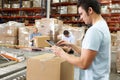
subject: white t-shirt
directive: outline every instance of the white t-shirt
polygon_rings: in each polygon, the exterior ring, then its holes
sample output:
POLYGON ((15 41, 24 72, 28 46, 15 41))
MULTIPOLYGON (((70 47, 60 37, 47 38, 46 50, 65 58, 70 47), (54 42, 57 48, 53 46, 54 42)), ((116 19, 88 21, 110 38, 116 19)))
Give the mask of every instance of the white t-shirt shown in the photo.
POLYGON ((110 34, 109 29, 105 21, 103 20, 101 20, 99 21, 87 30, 87 31, 82 43, 82 48, 84 49, 88 49, 92 50, 97 51, 97 54, 95 58, 90 67, 86 70, 80 70, 80 80, 109 80, 110 67, 111 55, 110 56, 111 52, 110 50, 111 42, 111 38, 110 34))
POLYGON ((73 44, 75 43, 75 39, 73 35, 71 34, 70 33, 69 37, 67 37, 63 35, 62 36, 62 40, 63 40, 67 41, 73 44))

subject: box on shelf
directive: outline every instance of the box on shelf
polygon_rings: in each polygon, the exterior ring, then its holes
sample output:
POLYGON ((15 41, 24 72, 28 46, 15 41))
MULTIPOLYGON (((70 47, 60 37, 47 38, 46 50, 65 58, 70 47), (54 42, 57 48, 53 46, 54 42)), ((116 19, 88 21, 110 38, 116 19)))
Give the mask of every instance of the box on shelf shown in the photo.
POLYGON ((59 3, 59 0, 52 0, 52 3, 59 3))
POLYGON ((5 44, 5 41, 3 36, 0 36, 0 44, 5 44))
POLYGON ((60 14, 67 14, 68 12, 67 8, 69 7, 65 6, 62 6, 60 9, 60 14))
POLYGON ((68 0, 71 2, 77 2, 79 0, 68 0))
POLYGON ((54 54, 50 53, 45 53, 45 54, 33 57, 28 59, 27 64, 27 80, 74 80, 74 69, 73 65, 72 65, 63 59, 55 56, 54 54))
POLYGON ((36 36, 35 38, 34 45, 35 43, 35 47, 41 47, 39 48, 49 47, 50 46, 46 41, 46 40, 50 40, 50 37, 48 36, 36 36))
POLYGON ((74 6, 68 6, 68 14, 77 14, 78 10, 77 12, 77 6, 75 5, 76 6, 72 5, 74 6))
POLYGON ((69 2, 69 0, 61 0, 61 2, 69 2))
POLYGON ((30 8, 31 6, 31 1, 22 1, 22 7, 25 8, 30 8))
MULTIPOLYGON (((33 0, 33 7, 42 7, 43 3, 42 5, 42 0, 33 0)), ((44 2, 44 1, 43 0, 43 2, 44 2)))
POLYGON ((6 8, 10 8, 10 4, 4 4, 3 7, 6 8))
POLYGON ((20 8, 20 4, 12 4, 12 8, 20 8))

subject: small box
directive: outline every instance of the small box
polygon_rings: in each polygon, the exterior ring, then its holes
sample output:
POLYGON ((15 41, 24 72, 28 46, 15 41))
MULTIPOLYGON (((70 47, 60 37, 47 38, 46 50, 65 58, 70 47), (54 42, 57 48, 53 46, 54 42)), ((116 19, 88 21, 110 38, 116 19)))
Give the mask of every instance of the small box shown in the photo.
POLYGON ((55 56, 54 54, 50 53, 45 53, 45 54, 33 57, 28 59, 27 64, 27 80, 74 80, 74 69, 73 65, 72 65, 63 59, 55 56))
POLYGON ((48 36, 36 36, 35 38, 34 45, 35 43, 35 47, 43 48, 44 47, 49 47, 50 46, 46 41, 46 40, 50 40, 50 37, 48 36))

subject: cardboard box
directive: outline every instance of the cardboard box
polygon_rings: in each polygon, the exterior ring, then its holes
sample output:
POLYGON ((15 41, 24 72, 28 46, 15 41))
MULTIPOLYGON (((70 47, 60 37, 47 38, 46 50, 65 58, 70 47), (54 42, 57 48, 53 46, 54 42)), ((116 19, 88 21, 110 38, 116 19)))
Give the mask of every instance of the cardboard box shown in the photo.
POLYGON ((72 65, 66 61, 60 58, 55 56, 54 54, 47 53, 45 54, 34 57, 28 59, 27 64, 27 80, 74 80, 74 69, 73 65, 72 65))
POLYGON ((52 3, 59 3, 59 0, 52 0, 52 3))
POLYGON ((3 45, 7 44, 12 45, 16 45, 17 43, 17 37, 9 37, 1 36, 0 39, 0 44, 4 44, 3 45))
POLYGON ((25 8, 30 8, 31 6, 31 2, 29 1, 23 1, 22 3, 22 7, 25 8))
POLYGON ((19 45, 28 46, 30 46, 29 41, 29 37, 30 35, 33 31, 33 27, 19 27, 19 38, 18 36, 19 40, 18 38, 19 42, 19 45))
POLYGON ((76 6, 72 5, 74 6, 68 6, 68 14, 77 14, 77 10, 78 12, 77 7, 78 6, 74 5, 76 6))
POLYGON ((35 38, 34 45, 35 43, 35 47, 41 47, 39 48, 48 47, 50 46, 46 41, 46 40, 50 40, 50 37, 48 36, 36 36, 35 38))
POLYGON ((17 36, 18 28, 14 26, 5 26, 7 27, 2 26, 1 28, 0 26, 0 36, 15 37, 17 36))
POLYGON ((67 6, 62 6, 60 10, 60 14, 67 14, 68 10, 67 11, 67 6))

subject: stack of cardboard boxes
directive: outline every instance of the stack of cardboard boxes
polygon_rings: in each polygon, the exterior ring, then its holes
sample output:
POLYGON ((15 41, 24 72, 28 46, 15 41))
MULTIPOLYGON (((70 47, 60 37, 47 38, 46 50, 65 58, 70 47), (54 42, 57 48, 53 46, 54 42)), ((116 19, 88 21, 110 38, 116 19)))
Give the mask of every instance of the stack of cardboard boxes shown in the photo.
POLYGON ((19 36, 18 41, 19 39, 19 45, 28 46, 30 46, 29 43, 30 45, 29 40, 30 42, 29 37, 31 33, 32 33, 33 29, 32 27, 20 27, 19 30, 19 36))
POLYGON ((14 26, 0 26, 0 44, 9 44, 13 45, 17 44, 17 32, 18 28, 14 26))
POLYGON ((38 29, 38 30, 41 34, 47 36, 45 35, 50 36, 50 39, 55 41, 56 43, 57 39, 57 34, 58 36, 59 32, 61 29, 63 25, 63 22, 60 20, 52 18, 48 19, 46 18, 42 18, 41 20, 37 20, 35 21, 35 25, 38 29))

